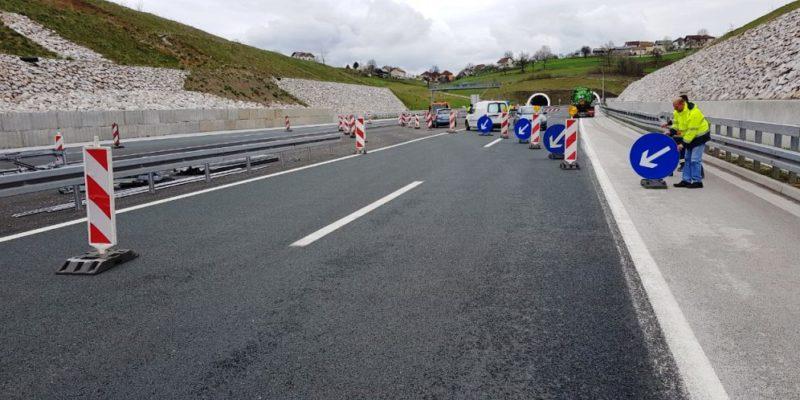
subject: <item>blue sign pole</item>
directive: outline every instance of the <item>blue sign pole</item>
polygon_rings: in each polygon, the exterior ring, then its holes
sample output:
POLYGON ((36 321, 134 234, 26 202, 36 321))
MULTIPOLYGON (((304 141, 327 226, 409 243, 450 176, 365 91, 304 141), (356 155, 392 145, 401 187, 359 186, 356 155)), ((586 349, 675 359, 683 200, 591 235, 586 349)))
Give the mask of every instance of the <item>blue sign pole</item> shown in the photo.
POLYGON ((666 189, 666 183, 662 180, 673 173, 679 162, 679 152, 675 141, 670 137, 661 133, 649 133, 640 137, 633 145, 630 152, 629 159, 633 170, 644 179, 641 181, 641 185, 646 188, 653 188, 666 189))
POLYGON ((477 129, 481 132, 481 136, 490 136, 493 128, 493 123, 490 117, 486 115, 480 117, 477 123, 478 124, 477 129))
POLYGON ((543 137, 543 142, 546 149, 551 153, 547 158, 554 159, 563 159, 565 150, 565 125, 561 124, 556 124, 547 128, 543 137))
POLYGON ((519 143, 528 143, 532 133, 532 125, 531 121, 525 118, 520 118, 515 125, 515 134, 519 140, 519 143))

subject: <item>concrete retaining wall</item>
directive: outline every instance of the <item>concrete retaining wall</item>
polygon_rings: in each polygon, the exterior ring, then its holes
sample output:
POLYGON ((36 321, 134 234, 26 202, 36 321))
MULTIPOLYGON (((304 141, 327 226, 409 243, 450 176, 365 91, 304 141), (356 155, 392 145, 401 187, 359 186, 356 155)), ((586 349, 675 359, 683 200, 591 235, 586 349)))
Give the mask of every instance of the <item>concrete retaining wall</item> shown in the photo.
MULTIPOLYGON (((712 117, 765 122, 792 125, 800 125, 800 100, 738 100, 736 101, 700 101, 696 102, 707 117, 712 117)), ((653 114, 659 114, 666 111, 671 114, 672 110, 671 102, 634 102, 618 101, 614 99, 606 99, 609 107, 630 111, 635 111, 653 114)))
POLYGON ((116 122, 119 126, 122 139, 145 137, 230 130, 258 129, 284 126, 284 115, 290 116, 292 125, 315 124, 335 122, 335 116, 331 110, 302 108, 297 109, 198 109, 164 110, 100 111, 49 112, 31 113, 0 113, 0 149, 6 149, 53 145, 55 131, 60 129, 67 143, 91 142, 96 135, 102 140, 111 139, 111 125, 116 122))

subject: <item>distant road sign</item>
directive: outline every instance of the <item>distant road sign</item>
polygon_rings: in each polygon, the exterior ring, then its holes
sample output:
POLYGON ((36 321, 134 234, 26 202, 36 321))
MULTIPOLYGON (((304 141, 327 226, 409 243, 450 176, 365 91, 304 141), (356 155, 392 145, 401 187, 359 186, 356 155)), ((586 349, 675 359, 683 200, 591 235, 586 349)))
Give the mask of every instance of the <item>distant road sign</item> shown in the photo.
POLYGON ((546 131, 544 135, 543 141, 546 149, 551 153, 556 154, 564 154, 564 149, 565 125, 561 124, 557 124, 549 127, 546 131))
POLYGON ((478 125, 477 127, 479 131, 485 134, 487 134, 491 132, 493 127, 493 123, 490 117, 489 117, 485 115, 481 117, 480 117, 477 123, 478 125))
POLYGON ((630 162, 632 167, 637 174, 646 179, 661 179, 670 175, 675 169, 679 162, 679 152, 675 141, 671 138, 661 133, 649 133, 640 137, 633 145, 630 152, 630 162))
POLYGON ((515 133, 516 137, 520 140, 528 140, 531 136, 531 130, 532 126, 531 121, 525 118, 521 118, 515 125, 515 133))

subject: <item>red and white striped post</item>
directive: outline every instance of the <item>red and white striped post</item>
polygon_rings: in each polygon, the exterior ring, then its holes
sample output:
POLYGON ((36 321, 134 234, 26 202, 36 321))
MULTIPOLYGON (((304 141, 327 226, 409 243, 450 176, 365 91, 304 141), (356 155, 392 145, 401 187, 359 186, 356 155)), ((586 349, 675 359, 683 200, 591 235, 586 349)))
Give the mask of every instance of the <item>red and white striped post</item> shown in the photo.
POLYGON ((405 127, 405 113, 403 112, 399 114, 398 120, 399 126, 403 127, 404 125, 405 127))
POLYGON ((58 130, 55 136, 55 143, 54 148, 56 160, 56 164, 66 165, 67 161, 65 151, 65 142, 62 133, 58 130))
POLYGON ((502 112, 501 117, 501 136, 504 140, 509 138, 509 116, 508 112, 502 112))
POLYGON ((431 112, 427 112, 426 115, 426 119, 427 129, 429 130, 433 129, 433 115, 431 112))
POLYGON ((415 114, 414 117, 414 129, 420 129, 421 125, 420 124, 420 118, 418 114, 415 114))
POLYGON ((116 148, 122 148, 121 141, 119 129, 119 127, 117 123, 113 123, 112 126, 112 139, 113 147, 116 148))
POLYGON ((536 112, 533 116, 532 126, 532 130, 529 149, 541 149, 541 124, 540 115, 536 112))
POLYGON ((370 112, 366 112, 365 115, 365 124, 371 124, 372 118, 372 116, 370 112))
POLYGON ((88 253, 81 256, 68 259, 55 273, 59 274, 70 274, 93 275, 100 273, 114 266, 135 258, 136 254, 130 250, 111 249, 117 245, 117 232, 115 210, 113 165, 111 148, 99 146, 99 139, 95 137, 94 145, 83 148, 84 170, 84 178, 86 194, 87 223, 88 239, 89 245, 96 249, 96 253, 88 253))
POLYGON ((363 117, 359 116, 357 120, 355 129, 356 135, 356 154, 366 154, 365 126, 364 119, 363 117))
POLYGON ((564 159, 561 164, 562 169, 578 169, 579 167, 577 160, 578 140, 578 136, 579 136, 577 120, 575 119, 567 119, 566 122, 564 147, 565 145, 564 159))
POLYGON ((285 118, 285 131, 287 132, 291 132, 292 130, 291 131, 290 119, 288 115, 286 115, 285 118))
POLYGON ((455 133, 456 131, 456 113, 453 111, 451 111, 449 117, 449 126, 448 133, 455 133))
POLYGON ((355 116, 351 114, 350 116, 349 114, 349 126, 348 124, 350 136, 351 138, 355 138, 355 129, 356 131, 355 122, 355 116))
POLYGON ((338 130, 341 132, 345 131, 344 130, 344 120, 343 115, 338 115, 338 130))

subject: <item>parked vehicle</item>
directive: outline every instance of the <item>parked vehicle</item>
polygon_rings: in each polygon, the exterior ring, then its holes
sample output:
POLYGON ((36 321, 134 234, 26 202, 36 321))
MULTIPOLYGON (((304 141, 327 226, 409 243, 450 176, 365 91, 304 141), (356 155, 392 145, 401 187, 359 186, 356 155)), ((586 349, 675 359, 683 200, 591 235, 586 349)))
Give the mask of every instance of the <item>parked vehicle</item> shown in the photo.
MULTIPOLYGON (((533 120, 534 106, 520 106, 517 120, 523 118, 527 119, 532 122, 533 120)), ((542 132, 547 129, 547 123, 548 113, 544 111, 543 106, 540 111, 540 129, 542 132)))
POLYGON ((490 117, 493 124, 493 128, 499 128, 501 123, 501 117, 503 112, 509 112, 509 105, 507 101, 497 100, 492 100, 488 101, 481 101, 471 106, 467 113, 465 121, 465 126, 468 131, 477 126, 478 120, 485 115, 490 117))
POLYGON ((448 108, 441 108, 437 110, 433 123, 435 129, 441 126, 449 127, 449 120, 450 114, 452 110, 448 108))
POLYGON ((450 109, 450 106, 448 102, 435 102, 431 104, 429 108, 430 112, 436 115, 440 109, 450 109))

